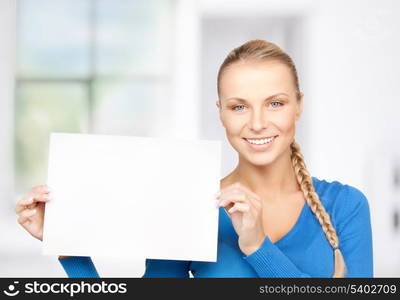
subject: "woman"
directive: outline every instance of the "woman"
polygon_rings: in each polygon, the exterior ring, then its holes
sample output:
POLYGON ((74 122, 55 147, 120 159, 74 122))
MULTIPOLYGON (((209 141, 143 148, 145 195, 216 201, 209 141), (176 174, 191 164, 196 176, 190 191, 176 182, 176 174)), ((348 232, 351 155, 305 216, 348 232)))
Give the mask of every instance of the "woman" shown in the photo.
MULTIPOLYGON (((373 277, 372 238, 368 201, 363 193, 354 187, 336 181, 330 182, 311 177, 307 169, 298 144, 294 141, 296 121, 301 117, 303 105, 303 95, 300 91, 296 68, 290 57, 274 44, 261 40, 252 40, 229 52, 219 70, 217 84, 218 96, 217 105, 221 122, 225 129, 229 142, 239 154, 238 166, 220 182, 221 189, 216 196, 219 209, 219 234, 217 263, 208 262, 146 259, 146 269, 143 277, 189 277, 189 271, 196 277, 373 277)), ((38 239, 42 238, 44 203, 49 200, 47 186, 34 187, 17 205, 16 212, 20 215, 19 223, 38 239), (29 208, 36 207, 36 213, 29 208)), ((90 257, 58 257, 69 277, 99 277, 90 257)))

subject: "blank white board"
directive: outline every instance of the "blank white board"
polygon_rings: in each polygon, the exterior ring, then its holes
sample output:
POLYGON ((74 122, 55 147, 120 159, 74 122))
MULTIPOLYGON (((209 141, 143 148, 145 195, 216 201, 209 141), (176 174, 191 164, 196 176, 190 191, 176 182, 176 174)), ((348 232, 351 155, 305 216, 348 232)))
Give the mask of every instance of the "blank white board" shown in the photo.
POLYGON ((218 233, 218 210, 215 206, 214 195, 220 188, 221 150, 221 141, 197 140, 188 140, 184 139, 61 133, 52 133, 50 138, 47 185, 52 189, 53 200, 46 203, 42 254, 47 255, 84 256, 126 256, 138 258, 185 260, 216 262, 218 233))

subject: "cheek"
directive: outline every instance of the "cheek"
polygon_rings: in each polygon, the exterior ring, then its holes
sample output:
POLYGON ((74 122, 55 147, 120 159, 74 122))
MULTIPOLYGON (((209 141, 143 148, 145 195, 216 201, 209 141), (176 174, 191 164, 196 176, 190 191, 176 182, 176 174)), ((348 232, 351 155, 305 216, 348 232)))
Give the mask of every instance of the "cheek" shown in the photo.
POLYGON ((226 116, 222 118, 224 126, 228 134, 236 134, 240 133, 243 127, 246 122, 245 118, 238 116, 232 117, 226 116))
POLYGON ((289 110, 287 111, 280 112, 275 115, 274 116, 273 121, 271 118, 271 120, 278 128, 282 133, 291 133, 295 130, 296 120, 296 116, 294 111, 289 110))

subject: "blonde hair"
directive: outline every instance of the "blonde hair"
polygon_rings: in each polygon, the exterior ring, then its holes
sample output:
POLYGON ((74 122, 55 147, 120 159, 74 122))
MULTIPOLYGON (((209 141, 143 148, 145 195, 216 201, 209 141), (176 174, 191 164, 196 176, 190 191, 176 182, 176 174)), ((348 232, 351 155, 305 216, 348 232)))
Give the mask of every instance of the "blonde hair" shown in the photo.
MULTIPOLYGON (((327 213, 316 192, 313 185, 311 176, 307 169, 304 159, 299 146, 295 140, 290 146, 291 150, 291 159, 298 183, 303 193, 307 203, 318 220, 328 241, 332 247, 334 256, 334 269, 332 277, 344 277, 347 271, 345 262, 342 254, 339 248, 339 240, 336 231, 331 222, 329 214, 327 213)), ((217 84, 218 96, 220 93, 220 79, 225 69, 236 62, 242 62, 252 60, 273 60, 281 62, 290 68, 294 81, 297 93, 297 100, 299 100, 301 95, 299 87, 299 82, 296 68, 291 58, 283 50, 273 43, 258 39, 249 41, 242 45, 232 50, 227 56, 220 67, 217 79, 217 84)))

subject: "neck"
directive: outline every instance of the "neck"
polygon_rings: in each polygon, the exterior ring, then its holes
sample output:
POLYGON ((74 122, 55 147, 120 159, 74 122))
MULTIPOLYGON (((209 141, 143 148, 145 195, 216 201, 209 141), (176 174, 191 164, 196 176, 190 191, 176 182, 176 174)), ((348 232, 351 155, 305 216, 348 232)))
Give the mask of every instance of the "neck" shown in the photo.
POLYGON ((234 171, 229 176, 232 182, 238 181, 250 188, 253 191, 267 201, 275 202, 285 198, 283 196, 295 193, 300 190, 291 160, 291 150, 290 148, 270 164, 263 166, 257 166, 252 164, 240 156, 238 165, 234 171))

